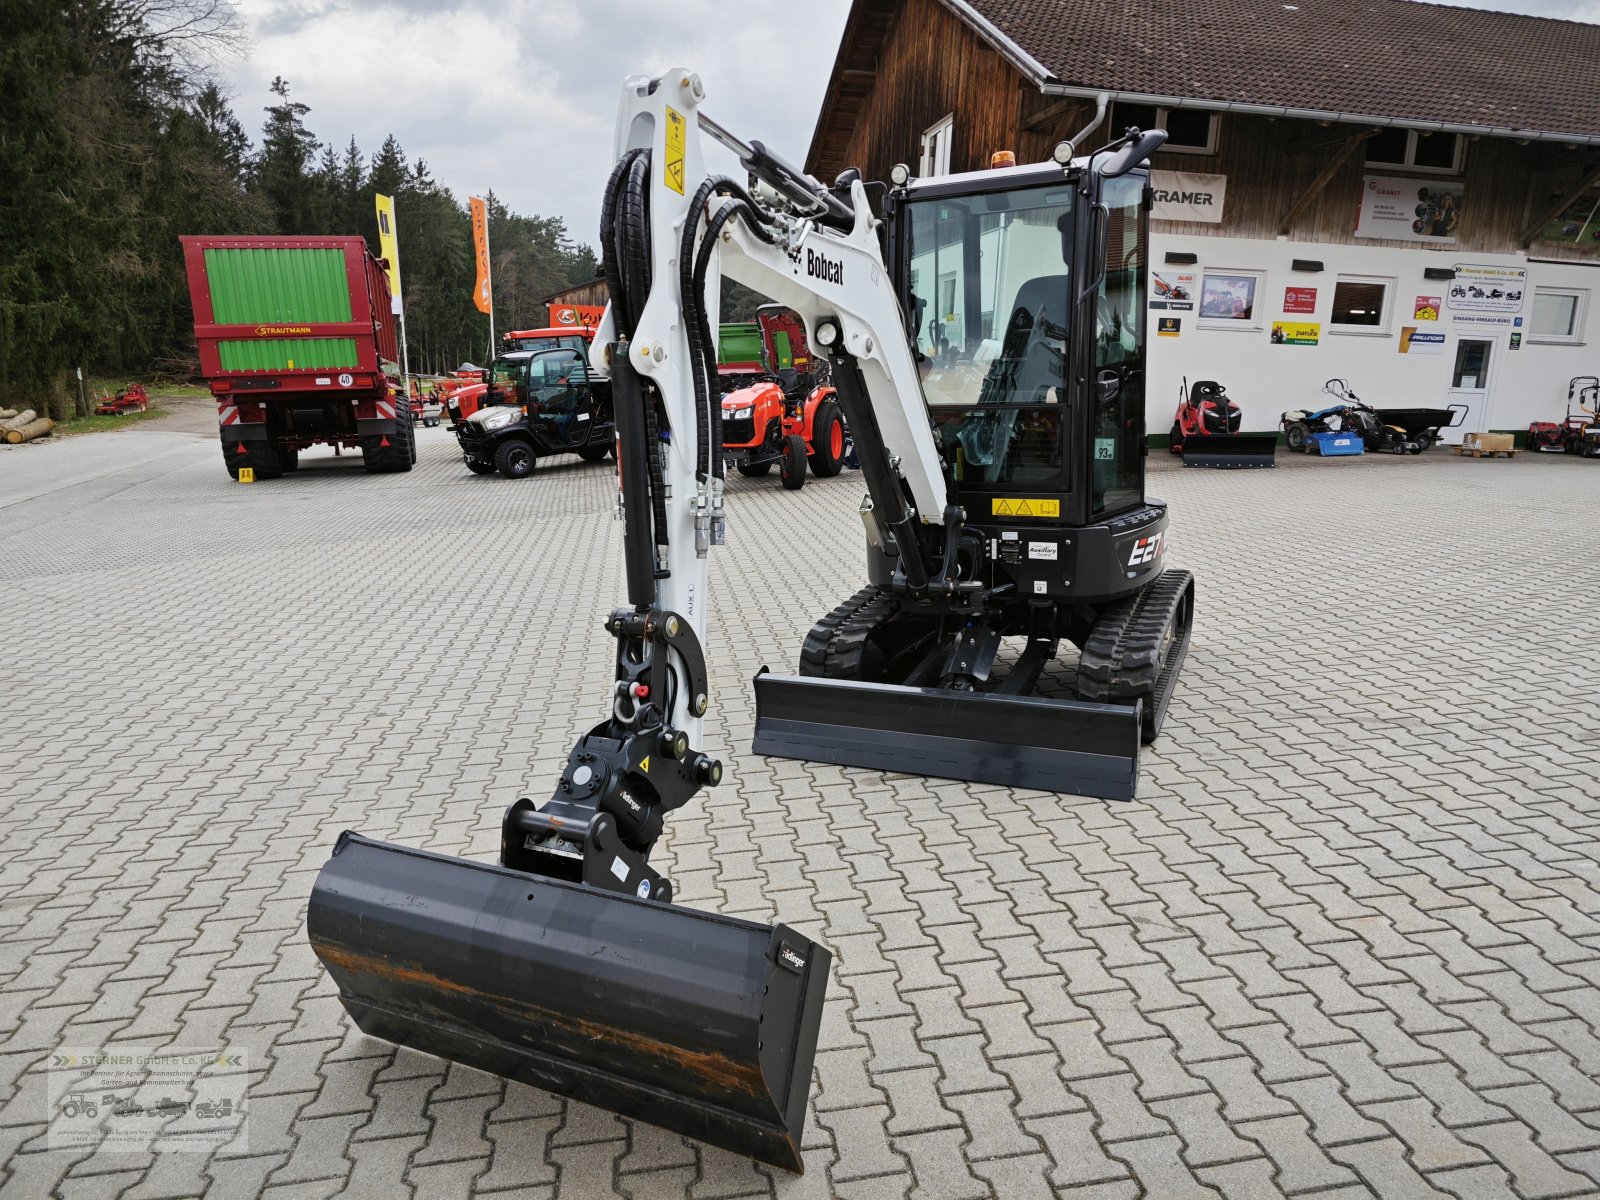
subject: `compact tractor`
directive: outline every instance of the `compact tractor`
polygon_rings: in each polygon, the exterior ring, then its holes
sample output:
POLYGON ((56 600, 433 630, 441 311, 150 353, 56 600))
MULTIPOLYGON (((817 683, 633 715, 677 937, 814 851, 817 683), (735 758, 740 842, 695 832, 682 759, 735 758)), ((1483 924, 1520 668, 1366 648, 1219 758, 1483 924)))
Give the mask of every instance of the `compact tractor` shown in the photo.
POLYGON ((759 332, 761 361, 757 372, 750 372, 748 363, 719 364, 719 379, 737 381, 739 385, 723 392, 721 403, 724 460, 746 476, 767 476, 775 462, 779 465, 782 485, 796 491, 804 485, 807 467, 819 478, 832 478, 842 470, 847 454, 847 434, 833 388, 827 385, 826 365, 808 351, 803 324, 795 313, 779 304, 759 308, 755 324, 759 332))
POLYGON ((823 358, 860 457, 866 586, 822 617, 804 640, 798 675, 758 674, 755 750, 771 755, 1114 798, 1133 795, 1140 744, 1156 736, 1189 642, 1193 578, 1168 565, 1168 508, 1145 494, 1145 335, 1150 193, 1146 160, 1166 135, 1132 130, 1087 156, 1062 142, 1048 162, 918 181, 896 166, 878 212, 855 169, 826 185, 703 116, 700 77, 677 70, 625 83, 599 232, 610 301, 590 361, 613 385, 626 597, 602 622, 615 648, 615 675, 546 798, 520 798, 503 815, 499 863, 490 865, 343 833, 311 892, 307 932, 362 1031, 564 1094, 797 1172, 830 952, 793 929, 683 908, 650 855, 672 813, 723 777, 701 728, 713 703, 705 639, 715 635, 706 569, 725 537, 723 409, 716 385, 716 279, 724 274, 794 309, 823 358), (755 183, 704 174, 701 134, 733 150, 755 183), (1064 640, 1079 648, 1067 699, 1036 688, 1064 640))

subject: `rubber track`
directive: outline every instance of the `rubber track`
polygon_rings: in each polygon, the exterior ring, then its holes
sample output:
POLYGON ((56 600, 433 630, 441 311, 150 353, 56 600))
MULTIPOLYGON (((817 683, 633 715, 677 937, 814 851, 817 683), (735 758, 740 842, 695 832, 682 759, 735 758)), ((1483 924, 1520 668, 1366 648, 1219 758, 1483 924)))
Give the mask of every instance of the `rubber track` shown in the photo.
POLYGON ((894 596, 870 585, 859 591, 817 622, 802 643, 799 667, 799 675, 840 679, 859 679, 862 657, 871 633, 885 620, 899 611, 899 604, 894 596))
POLYGON ((1123 703, 1153 696, 1166 661, 1161 652, 1163 636, 1173 622, 1193 578, 1188 571, 1172 569, 1165 572, 1139 592, 1107 608, 1102 613, 1080 653, 1077 690, 1083 700, 1123 703))

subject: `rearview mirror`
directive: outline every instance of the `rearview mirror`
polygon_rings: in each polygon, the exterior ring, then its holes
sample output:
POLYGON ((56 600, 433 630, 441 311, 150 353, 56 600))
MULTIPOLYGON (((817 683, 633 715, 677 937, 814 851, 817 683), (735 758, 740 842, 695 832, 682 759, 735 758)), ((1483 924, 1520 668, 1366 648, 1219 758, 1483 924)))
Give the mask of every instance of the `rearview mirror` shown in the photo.
POLYGON ((1120 177, 1140 164, 1158 149, 1167 139, 1166 131, 1157 129, 1145 131, 1137 134, 1121 148, 1110 155, 1099 168, 1100 174, 1107 178, 1120 177))

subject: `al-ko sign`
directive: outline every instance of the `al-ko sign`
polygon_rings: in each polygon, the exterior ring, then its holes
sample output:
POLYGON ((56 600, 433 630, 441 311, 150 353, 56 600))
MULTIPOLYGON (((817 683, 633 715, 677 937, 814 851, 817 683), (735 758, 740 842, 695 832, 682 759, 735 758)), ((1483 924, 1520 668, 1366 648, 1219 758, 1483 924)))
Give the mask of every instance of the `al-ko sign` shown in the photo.
POLYGON ((1227 176, 1157 170, 1150 173, 1153 198, 1152 219, 1162 220, 1222 223, 1227 176))

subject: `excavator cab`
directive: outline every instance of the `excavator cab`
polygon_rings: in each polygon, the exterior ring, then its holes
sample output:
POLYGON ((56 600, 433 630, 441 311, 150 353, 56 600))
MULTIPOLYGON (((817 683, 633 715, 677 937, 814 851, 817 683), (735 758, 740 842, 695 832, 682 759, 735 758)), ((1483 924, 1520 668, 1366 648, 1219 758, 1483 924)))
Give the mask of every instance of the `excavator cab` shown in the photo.
POLYGON ((1045 171, 1041 182, 985 175, 967 178, 988 189, 949 194, 954 184, 931 185, 892 199, 887 215, 905 312, 922 314, 913 331, 916 353, 926 369, 922 385, 942 453, 962 503, 992 509, 992 500, 1013 494, 1050 500, 1072 514, 1076 491, 1088 496, 1088 516, 1140 503, 1143 492, 1144 251, 1141 177, 1110 180, 1104 191, 1107 237, 1105 270, 1080 323, 1073 300, 1078 194, 1056 171, 1045 171), (1074 370, 1087 355, 1099 389, 1092 403, 1073 405, 1074 370), (1092 448, 1080 471, 1071 470, 1077 446, 1092 448))

